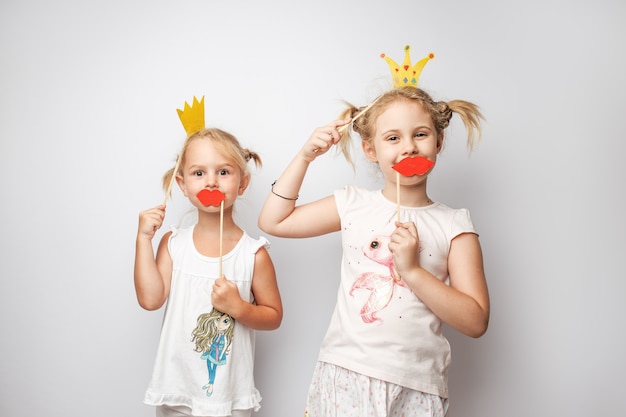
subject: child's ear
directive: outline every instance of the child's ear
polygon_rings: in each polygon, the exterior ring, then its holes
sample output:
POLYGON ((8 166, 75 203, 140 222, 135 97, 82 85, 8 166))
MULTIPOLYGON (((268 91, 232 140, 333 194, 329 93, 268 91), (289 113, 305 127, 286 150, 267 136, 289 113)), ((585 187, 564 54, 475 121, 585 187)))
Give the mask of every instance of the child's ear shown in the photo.
POLYGON ((251 174, 245 174, 241 179, 238 191, 238 195, 242 195, 245 191, 250 183, 251 176, 249 175, 251 174))
POLYGON ((183 179, 182 176, 178 175, 175 176, 176 181, 184 196, 187 197, 187 194, 185 184, 183 179))
POLYGON ((440 153, 443 147, 444 140, 444 136, 443 132, 440 132, 438 136, 437 143, 437 153, 440 153))
POLYGON ((377 162, 376 152, 374 148, 369 142, 363 141, 361 142, 362 146, 362 149, 364 153, 368 160, 372 162, 377 162))

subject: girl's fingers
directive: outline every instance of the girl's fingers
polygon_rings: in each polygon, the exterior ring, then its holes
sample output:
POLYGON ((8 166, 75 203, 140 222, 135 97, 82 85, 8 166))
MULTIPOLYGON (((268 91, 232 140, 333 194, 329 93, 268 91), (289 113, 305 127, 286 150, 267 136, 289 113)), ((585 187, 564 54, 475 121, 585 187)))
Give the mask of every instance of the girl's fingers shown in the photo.
POLYGON ((349 118, 345 118, 347 119, 339 119, 332 122, 329 124, 336 130, 351 122, 351 119, 349 118))
POLYGON ((411 222, 404 223, 396 222, 396 230, 398 233, 402 233, 404 231, 408 232, 411 236, 416 237, 418 236, 417 229, 415 223, 411 222))
POLYGON ((165 215, 165 205, 160 205, 153 208, 140 212, 139 219, 139 231, 147 235, 152 236, 162 225, 165 215))
POLYGON ((346 119, 342 120, 336 120, 324 126, 316 128, 309 139, 306 150, 307 158, 311 158, 311 160, 320 155, 325 153, 334 145, 338 143, 341 138, 341 134, 338 130, 338 127, 344 125, 350 121, 350 119, 346 119))

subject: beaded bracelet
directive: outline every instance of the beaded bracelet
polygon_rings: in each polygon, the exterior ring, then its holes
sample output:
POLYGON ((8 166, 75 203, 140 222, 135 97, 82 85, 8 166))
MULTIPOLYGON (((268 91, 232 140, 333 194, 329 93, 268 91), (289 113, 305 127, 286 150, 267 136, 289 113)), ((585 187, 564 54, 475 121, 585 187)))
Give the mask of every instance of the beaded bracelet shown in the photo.
POLYGON ((293 201, 297 200, 299 197, 299 195, 298 195, 294 198, 285 197, 277 193, 273 190, 274 185, 276 184, 276 179, 271 185, 271 192, 275 195, 283 199, 293 201))

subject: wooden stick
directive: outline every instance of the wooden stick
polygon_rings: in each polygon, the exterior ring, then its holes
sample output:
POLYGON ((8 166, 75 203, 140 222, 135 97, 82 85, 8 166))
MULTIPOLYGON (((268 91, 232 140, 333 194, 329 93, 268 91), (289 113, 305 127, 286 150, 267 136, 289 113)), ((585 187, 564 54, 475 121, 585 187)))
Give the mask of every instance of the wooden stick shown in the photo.
POLYGON ((168 187, 166 191, 165 196, 163 203, 165 206, 168 200, 171 195, 171 190, 178 170, 181 157, 177 157, 175 166, 168 187))
POLYGON ((382 96, 382 95, 378 97, 351 119, 350 123, 346 124, 342 126, 338 129, 338 132, 342 132, 349 128, 349 127, 355 120, 361 116, 371 108, 382 96))
POLYGON ((397 221, 399 224, 400 220, 400 174, 397 170, 396 172, 396 179, 397 185, 396 183, 397 201, 397 221))
MULTIPOLYGON (((371 103, 365 108, 352 118, 350 122, 342 126, 337 129, 339 133, 343 133, 345 131, 351 126, 353 122, 371 108, 374 103, 379 100, 382 96, 379 96, 371 103)), ((317 153, 319 150, 319 148, 315 148, 312 152, 317 153)))
POLYGON ((220 204, 220 228, 219 233, 220 237, 219 248, 219 277, 223 277, 222 270, 222 266, 223 244, 223 222, 224 204, 224 200, 222 200, 220 204))

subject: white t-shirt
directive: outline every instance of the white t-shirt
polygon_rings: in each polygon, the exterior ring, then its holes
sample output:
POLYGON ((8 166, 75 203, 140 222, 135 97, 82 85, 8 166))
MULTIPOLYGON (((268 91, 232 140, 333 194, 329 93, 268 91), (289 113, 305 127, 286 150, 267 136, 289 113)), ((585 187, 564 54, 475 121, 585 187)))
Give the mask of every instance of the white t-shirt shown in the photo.
MULTIPOLYGON (((185 406, 190 408, 193 415, 230 416, 232 409, 260 409, 261 396, 255 386, 253 375, 254 359, 254 330, 235 322, 230 346, 222 333, 207 339, 214 340, 207 352, 198 352, 192 334, 196 328, 199 316, 212 311, 211 294, 214 281, 219 275, 219 258, 205 257, 197 251, 193 242, 193 226, 174 231, 169 240, 168 248, 173 261, 171 288, 164 316, 159 344, 152 379, 146 392, 144 402, 149 405, 185 406)), ((270 247, 266 238, 252 239, 245 232, 233 250, 222 256, 222 272, 225 277, 236 284, 242 299, 253 303, 251 288, 256 252, 262 247, 270 247)))
MULTIPOLYGON (((397 218, 397 205, 385 198, 380 190, 371 191, 352 186, 334 192, 341 223, 343 253, 337 303, 320 350, 319 359, 371 377, 442 397, 448 397, 447 375, 450 362, 450 345, 442 333, 442 323, 420 299, 400 280, 395 279, 391 257, 387 245, 397 218)), ((400 218, 402 222, 412 221, 416 224, 420 239, 419 254, 420 265, 444 282, 449 283, 447 260, 451 239, 463 233, 476 233, 467 209, 453 209, 438 203, 423 207, 400 207, 400 218)))

